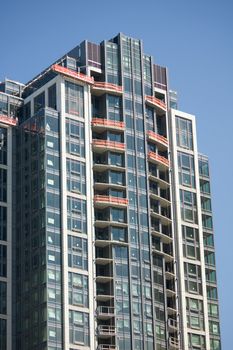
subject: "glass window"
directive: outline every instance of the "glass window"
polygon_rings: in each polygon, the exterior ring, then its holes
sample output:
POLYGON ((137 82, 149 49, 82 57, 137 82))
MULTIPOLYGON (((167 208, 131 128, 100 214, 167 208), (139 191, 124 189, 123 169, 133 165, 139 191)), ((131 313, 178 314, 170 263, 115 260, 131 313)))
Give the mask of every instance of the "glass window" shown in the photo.
POLYGON ((56 84, 53 85, 48 88, 48 107, 49 107, 56 110, 57 109, 56 94, 56 84))
POLYGON ((83 87, 79 85, 66 81, 65 84, 65 99, 66 97, 65 104, 65 109, 66 113, 67 113, 78 116, 83 118, 84 116, 84 104, 83 100, 84 96, 83 87))
POLYGON ((194 160, 193 156, 182 152, 178 152, 178 156, 179 176, 179 181, 181 185, 188 186, 193 188, 195 187, 195 183, 194 164, 194 160))
POLYGON ((0 244, 0 277, 6 277, 7 275, 7 246, 0 244))
POLYGON ((180 117, 176 117, 176 127, 177 145, 180 147, 188 149, 193 149, 193 144, 192 125, 192 121, 180 117))
POLYGON ((6 314, 7 312, 7 286, 6 282, 0 281, 0 314, 6 314))
POLYGON ((34 113, 38 113, 36 112, 40 110, 40 109, 45 107, 45 92, 40 93, 42 94, 37 95, 34 99, 34 113))

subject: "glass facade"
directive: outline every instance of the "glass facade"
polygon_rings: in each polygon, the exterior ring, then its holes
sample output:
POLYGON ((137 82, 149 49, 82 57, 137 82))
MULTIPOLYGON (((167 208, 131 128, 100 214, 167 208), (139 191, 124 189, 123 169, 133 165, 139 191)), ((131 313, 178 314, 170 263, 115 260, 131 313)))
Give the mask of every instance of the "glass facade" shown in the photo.
MULTIPOLYGON (((208 159, 197 154, 195 120, 193 116, 170 108, 166 68, 154 64, 152 57, 144 53, 142 41, 121 34, 98 45, 84 42, 24 87, 7 81, 5 88, 10 94, 0 92, 0 118, 12 117, 15 128, 0 126, 0 350, 12 349, 16 350, 88 350, 176 350, 187 349, 220 350, 220 331, 211 198, 208 159), (10 92, 23 97, 19 102, 10 92), (12 326, 12 340, 6 339, 12 326), (9 324, 8 314, 12 316, 13 322, 9 324), (13 266, 8 265, 12 255, 13 266), (10 297, 12 293, 12 311, 10 297)), ((173 107, 178 104, 174 93, 174 100, 173 107)))

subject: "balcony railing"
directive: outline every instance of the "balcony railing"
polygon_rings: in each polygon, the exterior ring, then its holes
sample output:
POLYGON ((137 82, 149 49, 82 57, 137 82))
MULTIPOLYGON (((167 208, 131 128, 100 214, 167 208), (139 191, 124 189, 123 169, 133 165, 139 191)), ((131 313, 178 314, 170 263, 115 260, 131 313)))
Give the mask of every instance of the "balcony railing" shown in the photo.
POLYGON ((82 73, 74 71, 65 67, 63 67, 57 64, 54 64, 51 68, 54 72, 62 74, 71 78, 73 78, 79 81, 81 81, 92 85, 94 84, 94 80, 93 78, 86 75, 82 73))
POLYGON ((119 94, 121 94, 123 93, 123 89, 122 86, 121 86, 114 84, 106 82, 95 82, 92 88, 93 91, 99 92, 103 92, 103 93, 107 92, 111 92, 119 94))
POLYGON ((179 343, 178 339, 173 337, 169 337, 169 344, 171 349, 179 349, 179 343))
POLYGON ((94 203, 105 204, 127 206, 128 204, 128 199, 124 198, 117 197, 111 196, 99 195, 95 195, 94 198, 94 203))
POLYGON ((98 306, 96 312, 97 318, 98 316, 109 317, 113 317, 115 314, 115 309, 114 307, 106 306, 98 306))
POLYGON ((94 128, 94 126, 97 127, 109 128, 118 129, 124 129, 125 127, 125 123, 120 121, 108 120, 109 119, 99 118, 93 118, 91 123, 94 128))
POLYGON ((118 347, 116 345, 106 344, 100 344, 102 345, 98 345, 97 350, 118 350, 118 347))
POLYGON ((100 335, 114 336, 116 333, 116 327, 114 326, 101 325, 97 327, 97 334, 100 335))
POLYGON ((10 126, 14 126, 18 124, 18 118, 14 118, 7 115, 0 114, 0 123, 2 123, 10 126))
POLYGON ((153 106, 158 108, 162 110, 162 111, 166 111, 167 109, 166 104, 164 102, 157 98, 153 96, 148 96, 148 95, 145 97, 147 102, 153 106))
POLYGON ((173 319, 174 318, 169 318, 168 321, 168 325, 170 328, 177 329, 178 325, 177 320, 173 319))
POLYGON ((169 167, 169 160, 166 158, 157 154, 157 153, 150 151, 148 154, 148 158, 149 160, 153 160, 157 162, 166 167, 169 167))
POLYGON ((112 141, 109 140, 93 139, 92 143, 93 147, 98 148, 111 149, 119 151, 124 151, 125 149, 125 144, 120 142, 112 141))
POLYGON ((155 141, 167 147, 168 145, 168 141, 166 137, 165 139, 165 137, 155 133, 156 132, 150 131, 148 131, 147 134, 148 139, 153 140, 151 141, 155 141))

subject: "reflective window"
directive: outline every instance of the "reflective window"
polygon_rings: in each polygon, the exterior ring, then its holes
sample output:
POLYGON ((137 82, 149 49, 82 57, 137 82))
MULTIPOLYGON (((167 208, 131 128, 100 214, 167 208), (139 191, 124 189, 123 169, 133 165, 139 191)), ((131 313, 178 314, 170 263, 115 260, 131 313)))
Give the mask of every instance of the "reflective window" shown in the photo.
POLYGON ((65 84, 65 99, 66 97, 65 104, 65 109, 66 113, 67 113, 81 117, 84 117, 84 111, 83 92, 83 87, 79 85, 66 81, 65 84))

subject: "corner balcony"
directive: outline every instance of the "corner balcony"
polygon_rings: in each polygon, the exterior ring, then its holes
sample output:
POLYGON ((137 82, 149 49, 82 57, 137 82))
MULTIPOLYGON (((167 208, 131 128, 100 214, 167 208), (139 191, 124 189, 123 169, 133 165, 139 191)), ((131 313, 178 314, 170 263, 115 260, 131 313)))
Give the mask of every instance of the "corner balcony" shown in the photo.
POLYGON ((114 307, 106 306, 98 306, 96 310, 96 317, 99 319, 105 320, 115 317, 115 309, 114 307))
POLYGON ((165 103, 159 99, 153 96, 148 96, 148 94, 145 98, 147 104, 152 107, 155 108, 157 112, 162 113, 166 112, 167 111, 167 107, 165 103))
POLYGON ((97 328, 97 334, 98 338, 111 338, 111 337, 116 335, 116 327, 114 326, 103 325, 99 325, 97 328))
POLYGON ((169 160, 166 158, 154 152, 150 151, 149 153, 148 151, 148 160, 153 163, 157 164, 160 169, 164 170, 168 170, 169 166, 169 160))
POLYGON ((95 207, 98 207, 103 208, 111 206, 122 207, 127 207, 128 203, 128 199, 124 198, 111 196, 99 195, 95 195, 94 197, 94 201, 95 207))
POLYGON ((92 147, 94 152, 104 152, 108 151, 123 152, 125 151, 125 144, 121 142, 112 141, 108 140, 97 139, 93 139, 92 142, 92 147))
POLYGON ((53 66, 52 64, 51 70, 55 72, 55 73, 59 73, 67 77, 75 79, 77 81, 85 83, 92 85, 94 84, 94 79, 82 73, 78 72, 75 71, 59 65, 58 64, 54 64, 53 66))
POLYGON ((0 124, 4 124, 10 126, 16 126, 18 123, 18 118, 14 118, 7 115, 3 114, 0 113, 0 124))
POLYGON ((114 84, 106 82, 94 82, 94 84, 92 87, 92 93, 95 95, 100 96, 104 94, 108 93, 116 95, 120 95, 120 97, 123 93, 123 89, 122 86, 121 86, 114 84))
POLYGON ((93 131, 94 130, 102 131, 107 130, 113 130, 124 131, 125 127, 125 123, 121 121, 107 120, 109 119, 101 118, 93 118, 91 123, 93 131))
POLYGON ((165 137, 158 134, 152 131, 148 131, 147 133, 147 137, 148 141, 150 141, 156 143, 161 149, 162 150, 167 150, 168 146, 168 141, 166 137, 165 139, 165 137))

